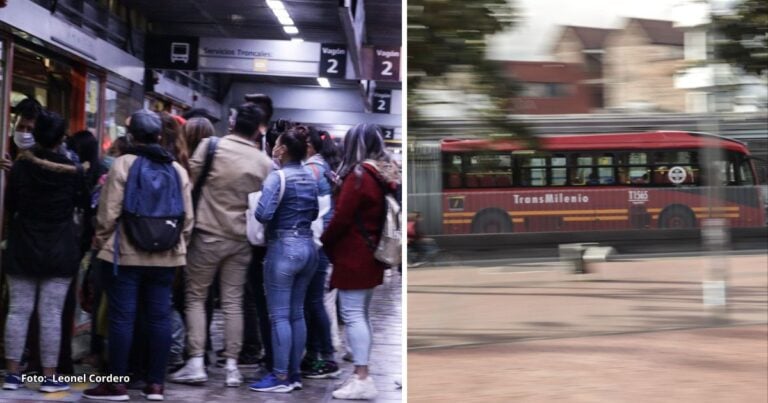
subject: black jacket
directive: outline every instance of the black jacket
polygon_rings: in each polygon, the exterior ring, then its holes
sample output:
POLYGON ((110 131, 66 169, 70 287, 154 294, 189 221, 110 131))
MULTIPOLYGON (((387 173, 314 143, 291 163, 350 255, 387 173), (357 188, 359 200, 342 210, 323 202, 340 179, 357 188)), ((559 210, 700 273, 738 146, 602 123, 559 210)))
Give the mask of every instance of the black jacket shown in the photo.
POLYGON ((3 270, 6 274, 36 277, 71 277, 77 272, 81 255, 80 250, 80 228, 73 220, 75 208, 86 208, 88 198, 83 171, 65 156, 48 150, 36 149, 31 153, 22 154, 14 164, 11 170, 6 191, 6 210, 10 219, 7 249, 3 256, 3 270))

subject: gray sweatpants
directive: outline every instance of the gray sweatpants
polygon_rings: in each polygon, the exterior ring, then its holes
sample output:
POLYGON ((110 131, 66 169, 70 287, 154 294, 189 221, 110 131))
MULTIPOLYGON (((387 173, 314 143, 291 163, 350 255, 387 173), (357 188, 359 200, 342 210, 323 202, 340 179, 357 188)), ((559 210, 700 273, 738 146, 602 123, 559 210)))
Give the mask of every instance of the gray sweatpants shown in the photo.
POLYGON ((62 312, 71 277, 35 278, 8 275, 8 280, 10 300, 5 332, 5 358, 9 360, 20 361, 24 350, 30 318, 37 298, 38 313, 40 328, 40 343, 41 363, 44 368, 56 368, 60 349, 62 312))

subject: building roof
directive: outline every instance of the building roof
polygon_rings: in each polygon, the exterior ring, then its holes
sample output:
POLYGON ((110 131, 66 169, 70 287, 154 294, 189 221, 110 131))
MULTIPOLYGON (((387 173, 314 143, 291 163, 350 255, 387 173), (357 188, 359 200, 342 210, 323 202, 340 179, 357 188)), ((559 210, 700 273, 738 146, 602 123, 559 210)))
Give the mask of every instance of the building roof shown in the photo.
POLYGON ((615 31, 614 29, 610 29, 575 26, 565 26, 564 29, 566 31, 570 29, 574 32, 582 44, 584 49, 602 49, 606 37, 611 33, 615 31))
POLYGON ((683 46, 684 42, 684 35, 683 30, 673 27, 673 21, 657 20, 634 18, 630 18, 627 25, 634 21, 638 23, 646 33, 652 44, 683 46))

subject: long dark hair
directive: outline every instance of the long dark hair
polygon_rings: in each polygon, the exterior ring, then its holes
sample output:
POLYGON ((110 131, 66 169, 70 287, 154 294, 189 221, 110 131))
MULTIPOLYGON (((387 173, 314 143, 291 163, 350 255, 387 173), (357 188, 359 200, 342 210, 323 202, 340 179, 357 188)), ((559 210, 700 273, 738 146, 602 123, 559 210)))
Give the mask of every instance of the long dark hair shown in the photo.
POLYGON ((334 140, 330 134, 326 131, 318 131, 314 128, 310 128, 308 135, 309 142, 313 147, 317 153, 321 155, 326 162, 330 166, 332 170, 336 171, 341 163, 341 156, 334 140))
POLYGON ((344 178, 354 170, 359 174, 363 173, 358 166, 367 159, 379 161, 390 161, 391 157, 386 150, 380 128, 374 124, 358 124, 349 130, 345 136, 344 143, 344 152, 338 172, 339 177, 344 178))
POLYGON ((170 152, 178 163, 188 171, 189 169, 189 154, 185 138, 182 134, 182 128, 178 121, 170 114, 166 112, 162 112, 160 116, 162 124, 162 128, 160 141, 160 145, 169 152, 170 152))

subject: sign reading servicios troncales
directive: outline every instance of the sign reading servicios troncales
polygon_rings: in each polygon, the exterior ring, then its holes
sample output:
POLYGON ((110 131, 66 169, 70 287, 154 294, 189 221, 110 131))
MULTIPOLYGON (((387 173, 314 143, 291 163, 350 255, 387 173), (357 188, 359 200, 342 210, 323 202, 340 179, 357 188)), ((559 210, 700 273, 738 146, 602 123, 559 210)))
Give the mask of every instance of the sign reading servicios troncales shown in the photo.
POLYGON ((246 74, 260 74, 282 76, 316 77, 318 73, 318 65, 320 61, 320 43, 267 40, 235 39, 229 38, 200 38, 199 63, 199 70, 213 72, 226 72, 246 74))

